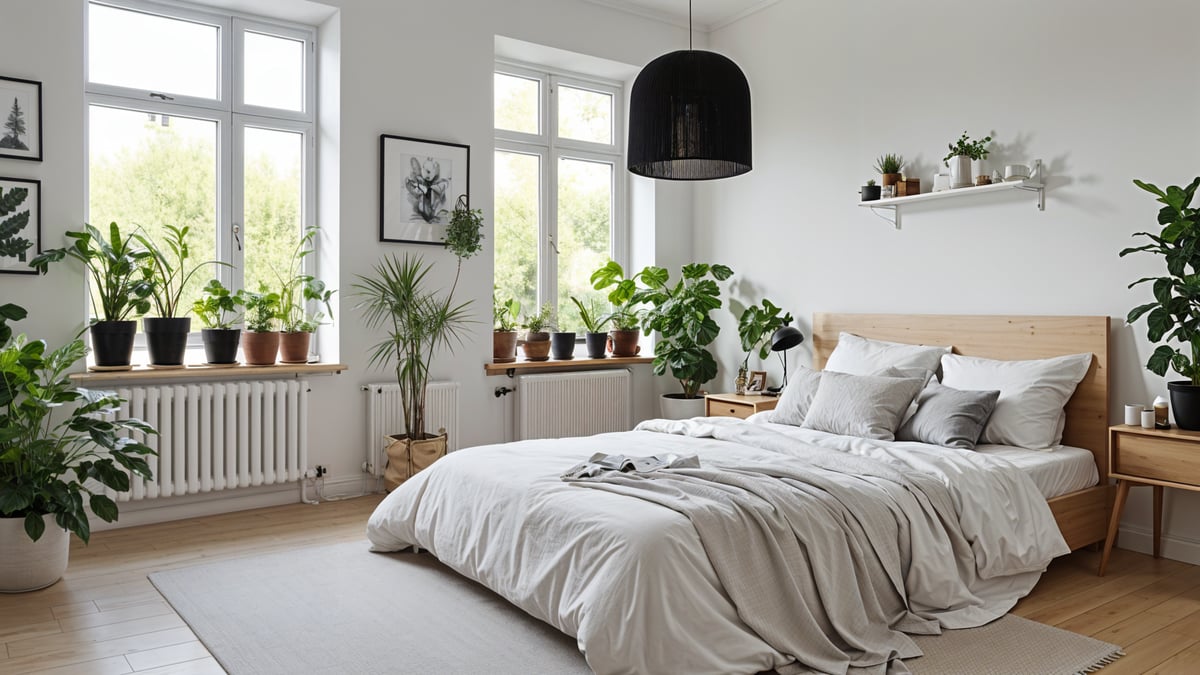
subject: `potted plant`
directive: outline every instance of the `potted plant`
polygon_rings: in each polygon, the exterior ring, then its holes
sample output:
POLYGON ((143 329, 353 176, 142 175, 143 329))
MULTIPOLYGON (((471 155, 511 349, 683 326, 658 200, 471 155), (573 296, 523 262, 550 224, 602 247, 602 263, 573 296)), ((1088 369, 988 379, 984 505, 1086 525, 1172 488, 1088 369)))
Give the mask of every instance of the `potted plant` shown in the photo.
POLYGON ((151 296, 157 317, 144 317, 142 321, 151 365, 178 366, 183 364, 191 321, 190 317, 177 315, 180 310, 184 289, 194 275, 207 265, 226 264, 215 261, 203 261, 187 269, 190 251, 187 241, 191 226, 177 227, 165 224, 167 252, 143 234, 137 233, 133 235, 150 253, 146 266, 146 279, 152 285, 151 296))
POLYGON ((769 357, 771 344, 769 338, 777 329, 790 323, 793 319, 790 313, 779 314, 782 310, 768 299, 763 298, 760 305, 752 305, 746 308, 738 318, 738 333, 741 346, 745 354, 735 381, 736 393, 745 394, 746 378, 750 357, 756 352, 761 360, 769 357))
POLYGON ((201 330, 207 364, 214 365, 236 364, 241 330, 232 326, 239 318, 236 313, 243 300, 243 296, 231 293, 218 279, 212 279, 204 288, 201 295, 192 305, 193 312, 201 321, 205 327, 201 330))
POLYGON ((516 361, 517 328, 520 312, 520 302, 515 299, 510 298, 502 302, 497 299, 494 288, 493 297, 493 316, 494 320, 493 343, 493 363, 510 363, 516 361))
POLYGON ((152 255, 149 251, 135 246, 135 236, 122 234, 116 222, 109 224, 107 235, 87 223, 80 232, 67 231, 66 237, 73 242, 65 248, 47 250, 32 260, 30 265, 43 274, 47 271, 49 263, 71 257, 83 263, 88 271, 91 285, 93 317, 89 327, 95 365, 104 368, 126 368, 130 366, 136 328, 136 317, 149 311, 152 285, 144 276, 143 267, 152 255))
POLYGON ((638 290, 637 281, 640 273, 626 279, 622 266, 611 260, 591 275, 590 280, 595 290, 603 290, 611 288, 607 297, 614 310, 608 315, 601 319, 601 324, 607 323, 612 325, 610 332, 611 351, 614 357, 634 357, 641 351, 639 345, 641 316, 636 307, 635 297, 638 290))
POLYGON ((993 138, 989 135, 980 140, 971 141, 965 130, 962 135, 956 142, 948 144, 949 153, 942 160, 950 168, 952 188, 966 187, 974 184, 974 175, 987 175, 983 168, 982 160, 986 159, 989 153, 986 146, 993 138), (977 165, 972 165, 972 160, 979 161, 977 165))
POLYGON ((702 415, 704 406, 700 386, 716 377, 718 369, 717 362, 707 347, 718 335, 720 328, 710 313, 721 307, 720 289, 716 282, 728 279, 734 273, 729 267, 717 264, 694 263, 683 266, 680 280, 672 286, 667 269, 649 266, 637 275, 646 286, 635 294, 633 301, 647 304, 648 308, 643 315, 643 330, 660 332, 662 338, 656 342, 652 370, 657 375, 669 374, 678 380, 683 389, 681 393, 667 394, 662 397, 662 413, 664 417, 679 419, 702 415))
POLYGON ((245 362, 249 365, 274 365, 278 354, 280 336, 276 323, 279 311, 279 297, 277 293, 272 292, 263 284, 256 293, 242 289, 237 295, 245 309, 244 316, 244 329, 241 335, 241 345, 245 362))
POLYGON ((325 283, 311 275, 303 272, 304 259, 315 251, 310 244, 319 231, 317 227, 308 227, 298 241, 289 259, 286 278, 279 271, 275 272, 280 284, 278 313, 280 322, 279 360, 285 364, 308 363, 312 334, 327 315, 319 310, 311 315, 307 312, 308 302, 322 303, 332 319, 333 313, 330 302, 334 291, 327 289, 325 283))
POLYGON ((553 313, 553 308, 549 303, 545 303, 536 311, 531 314, 524 314, 521 326, 526 329, 525 338, 522 342, 522 349, 528 361, 544 361, 549 359, 551 346, 549 330, 553 328, 555 324, 553 313))
POLYGON ((901 178, 901 171, 905 163, 902 155, 888 153, 881 156, 877 159, 874 169, 881 174, 882 182, 882 186, 886 186, 895 185, 901 178))
POLYGON ((601 317, 595 302, 589 299, 586 303, 571 295, 572 302, 577 306, 580 318, 585 328, 585 344, 588 358, 593 359, 605 358, 608 335, 603 329, 609 321, 608 317, 601 317))
POLYGON ((875 179, 869 179, 861 189, 861 201, 874 201, 880 199, 881 193, 881 186, 877 185, 875 179))
POLYGON ((1133 180, 1138 187, 1155 195, 1162 206, 1156 219, 1161 229, 1157 232, 1137 232, 1133 236, 1147 238, 1150 243, 1121 250, 1120 257, 1139 251, 1162 256, 1167 271, 1164 276, 1142 278, 1130 284, 1129 288, 1147 283, 1152 284, 1153 300, 1129 310, 1127 321, 1130 325, 1145 315, 1147 324, 1147 337, 1153 343, 1162 342, 1150 356, 1146 364, 1148 370, 1162 377, 1171 369, 1186 379, 1167 382, 1176 423, 1183 429, 1200 431, 1200 286, 1195 278, 1200 266, 1200 211, 1190 206, 1200 181, 1198 176, 1187 187, 1169 186, 1165 190, 1139 180, 1133 180))
POLYGON ((154 429, 140 420, 119 417, 119 408, 124 401, 113 392, 87 390, 73 386, 66 372, 87 354, 82 339, 48 352, 44 341, 28 341, 22 334, 8 339, 0 349, 0 592, 19 592, 45 587, 60 579, 67 566, 70 531, 86 544, 90 537, 89 510, 104 521, 113 522, 118 518, 118 507, 99 487, 124 492, 130 488, 130 473, 149 479, 152 473, 143 456, 155 453, 148 447, 127 436, 128 432, 155 433, 154 429))
MULTIPOLYGON (((376 264, 372 277, 359 275, 354 287, 369 328, 385 330, 388 335, 373 348, 370 361, 373 366, 394 363, 395 376, 401 391, 405 428, 403 434, 388 435, 387 455, 389 459, 384 478, 387 489, 393 489, 413 474, 445 454, 448 439, 443 428, 436 436, 425 429, 425 402, 431 362, 435 353, 443 349, 453 352, 453 347, 462 341, 467 327, 471 322, 468 311, 471 301, 455 304, 453 300, 463 261, 481 251, 481 213, 476 218, 460 220, 463 228, 448 227, 446 246, 457 258, 456 274, 450 291, 444 295, 428 288, 427 276, 434 267, 417 256, 406 254, 401 258, 391 255, 376 264)), ((460 197, 457 203, 466 209, 466 197, 460 197)))

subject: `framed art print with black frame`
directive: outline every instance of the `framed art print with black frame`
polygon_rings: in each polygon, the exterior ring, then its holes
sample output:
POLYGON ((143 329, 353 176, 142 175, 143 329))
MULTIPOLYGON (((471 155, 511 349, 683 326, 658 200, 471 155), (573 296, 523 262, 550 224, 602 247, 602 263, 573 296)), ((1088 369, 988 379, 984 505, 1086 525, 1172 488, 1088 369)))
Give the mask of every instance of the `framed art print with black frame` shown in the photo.
POLYGON ((42 161, 42 111, 41 82, 10 77, 0 76, 0 158, 20 159, 35 161, 42 161))
POLYGON ((382 134, 380 138, 380 208, 379 241, 387 242, 444 245, 446 228, 458 195, 467 194, 469 203, 469 172, 470 150, 468 145, 382 134))
POLYGON ((28 262, 41 252, 40 221, 40 180, 0 177, 0 273, 37 274, 28 262))

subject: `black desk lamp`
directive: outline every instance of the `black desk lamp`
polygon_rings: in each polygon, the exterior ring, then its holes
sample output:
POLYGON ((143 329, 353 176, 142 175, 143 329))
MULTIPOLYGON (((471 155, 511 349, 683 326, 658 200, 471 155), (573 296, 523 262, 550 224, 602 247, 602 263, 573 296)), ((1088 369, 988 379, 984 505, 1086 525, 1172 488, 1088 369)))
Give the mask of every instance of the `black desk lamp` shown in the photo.
POLYGON ((775 331, 771 339, 771 351, 778 353, 783 364, 783 381, 781 386, 767 388, 768 393, 779 394, 787 384, 787 366, 786 351, 797 346, 803 342, 805 336, 794 326, 785 325, 775 331))

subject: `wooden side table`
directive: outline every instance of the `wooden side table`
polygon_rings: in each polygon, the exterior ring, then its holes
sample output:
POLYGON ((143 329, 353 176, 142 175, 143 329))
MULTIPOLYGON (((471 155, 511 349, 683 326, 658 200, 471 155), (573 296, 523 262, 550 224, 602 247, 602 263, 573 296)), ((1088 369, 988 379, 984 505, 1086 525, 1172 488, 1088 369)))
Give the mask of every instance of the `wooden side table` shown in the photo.
POLYGON ((1175 429, 1157 430, 1125 425, 1109 427, 1109 476, 1118 480, 1116 496, 1098 575, 1104 575, 1118 529, 1121 516, 1130 487, 1136 485, 1153 486, 1153 555, 1160 558, 1163 487, 1170 487, 1200 492, 1200 432, 1175 429))
POLYGON ((778 401, 778 397, 751 394, 741 395, 730 393, 710 394, 705 396, 705 415, 709 416, 746 418, 755 413, 774 409, 778 401))

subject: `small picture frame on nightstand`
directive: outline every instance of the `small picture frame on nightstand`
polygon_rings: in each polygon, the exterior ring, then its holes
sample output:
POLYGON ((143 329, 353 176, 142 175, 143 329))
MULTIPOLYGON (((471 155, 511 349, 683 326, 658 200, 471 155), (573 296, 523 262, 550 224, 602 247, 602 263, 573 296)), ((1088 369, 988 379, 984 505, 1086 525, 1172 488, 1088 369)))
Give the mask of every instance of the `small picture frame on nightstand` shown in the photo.
POLYGON ((766 371, 751 371, 748 377, 746 387, 747 393, 760 394, 766 390, 766 371))

